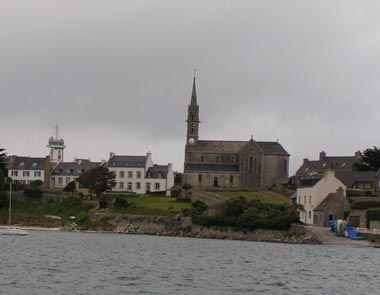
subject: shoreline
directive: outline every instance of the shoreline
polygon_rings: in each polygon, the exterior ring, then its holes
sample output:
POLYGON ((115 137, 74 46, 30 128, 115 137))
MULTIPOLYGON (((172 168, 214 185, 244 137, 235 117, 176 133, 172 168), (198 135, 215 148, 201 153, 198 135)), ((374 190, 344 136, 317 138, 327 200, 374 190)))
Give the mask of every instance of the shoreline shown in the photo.
MULTIPOLYGON (((296 226, 288 231, 264 230, 256 230, 249 232, 244 232, 229 228, 203 228, 195 225, 191 232, 177 231, 143 231, 135 230, 135 227, 131 232, 131 226, 123 227, 117 227, 112 230, 101 229, 97 230, 86 230, 74 229, 70 227, 56 227, 28 226, 14 225, 14 227, 30 231, 70 232, 83 233, 119 234, 132 235, 148 235, 155 236, 182 237, 206 239, 233 240, 263 242, 289 244, 317 245, 326 246, 338 246, 358 248, 379 248, 380 244, 366 240, 361 241, 357 241, 344 237, 338 237, 328 228, 324 228, 312 226, 296 226), (292 230, 294 234, 289 234, 292 230)), ((0 225, 0 229, 5 229, 9 227, 5 225, 0 225)))

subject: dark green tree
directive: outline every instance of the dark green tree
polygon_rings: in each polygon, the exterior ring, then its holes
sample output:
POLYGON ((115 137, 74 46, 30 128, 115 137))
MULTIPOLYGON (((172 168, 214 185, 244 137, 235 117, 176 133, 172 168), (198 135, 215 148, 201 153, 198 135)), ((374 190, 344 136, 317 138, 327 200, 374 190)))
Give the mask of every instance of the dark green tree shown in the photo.
POLYGON ((103 166, 99 166, 81 174, 78 180, 80 186, 89 189, 89 193, 91 196, 94 192, 98 198, 102 192, 106 192, 104 191, 110 190, 116 185, 115 178, 115 173, 110 172, 108 168, 103 166))
POLYGON ((72 197, 75 191, 76 187, 75 181, 72 181, 68 183, 63 190, 63 191, 67 192, 71 192, 72 195, 72 197))
POLYGON ((5 177, 7 174, 7 161, 8 159, 6 151, 4 148, 0 148, 0 169, 5 177))
POLYGON ((363 151, 359 161, 353 165, 355 170, 364 171, 376 171, 380 169, 380 149, 375 146, 371 149, 372 148, 367 148, 367 149, 363 151))
POLYGON ((174 173, 174 180, 175 184, 180 185, 182 184, 182 181, 183 173, 176 171, 174 173))

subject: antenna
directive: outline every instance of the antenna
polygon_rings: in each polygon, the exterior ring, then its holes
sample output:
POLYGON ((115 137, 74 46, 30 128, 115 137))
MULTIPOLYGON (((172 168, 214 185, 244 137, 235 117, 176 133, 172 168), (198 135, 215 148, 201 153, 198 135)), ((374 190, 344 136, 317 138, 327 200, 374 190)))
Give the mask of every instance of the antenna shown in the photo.
POLYGON ((59 128, 57 123, 54 128, 55 130, 55 139, 58 139, 58 132, 59 128))

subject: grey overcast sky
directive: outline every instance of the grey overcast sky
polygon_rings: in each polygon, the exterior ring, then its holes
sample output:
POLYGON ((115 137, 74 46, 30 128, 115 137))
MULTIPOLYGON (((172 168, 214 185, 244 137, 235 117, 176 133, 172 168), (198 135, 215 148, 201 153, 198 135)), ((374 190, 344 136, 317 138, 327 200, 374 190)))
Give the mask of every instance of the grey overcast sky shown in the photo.
POLYGON ((75 158, 107 159, 110 152, 131 155, 142 155, 151 150, 155 163, 164 164, 173 161, 175 170, 183 171, 187 106, 190 100, 194 67, 196 68, 197 90, 201 122, 200 139, 248 140, 252 134, 257 141, 279 141, 291 155, 290 162, 291 174, 299 167, 304 157, 317 158, 322 149, 329 155, 354 155, 355 151, 379 145, 380 51, 380 1, 318 0, 207 1, 203 0, 182 1, 50 0, 2 1, 0 6, 0 144, 11 155, 44 156, 48 154, 47 142, 57 122, 61 128, 60 133, 66 142, 65 161, 71 161, 75 158))

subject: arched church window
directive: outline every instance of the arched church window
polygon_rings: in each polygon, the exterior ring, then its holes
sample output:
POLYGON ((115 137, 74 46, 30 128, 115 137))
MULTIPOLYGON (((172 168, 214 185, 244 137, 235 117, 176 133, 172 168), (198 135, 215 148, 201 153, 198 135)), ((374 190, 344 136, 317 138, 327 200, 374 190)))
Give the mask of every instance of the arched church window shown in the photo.
POLYGON ((194 114, 191 114, 191 119, 193 122, 195 118, 194 114))
POLYGON ((249 159, 249 172, 252 173, 253 173, 253 159, 252 155, 249 159))
POLYGON ((254 162, 254 173, 257 174, 257 161, 255 157, 254 162))
POLYGON ((191 134, 194 134, 194 128, 191 128, 191 134))
POLYGON ((286 175, 287 169, 287 161, 288 160, 284 159, 283 166, 283 170, 286 175))
POLYGON ((202 182, 202 174, 199 174, 198 177, 198 182, 202 182))
POLYGON ((202 163, 203 161, 204 163, 204 156, 202 154, 200 159, 202 163))

